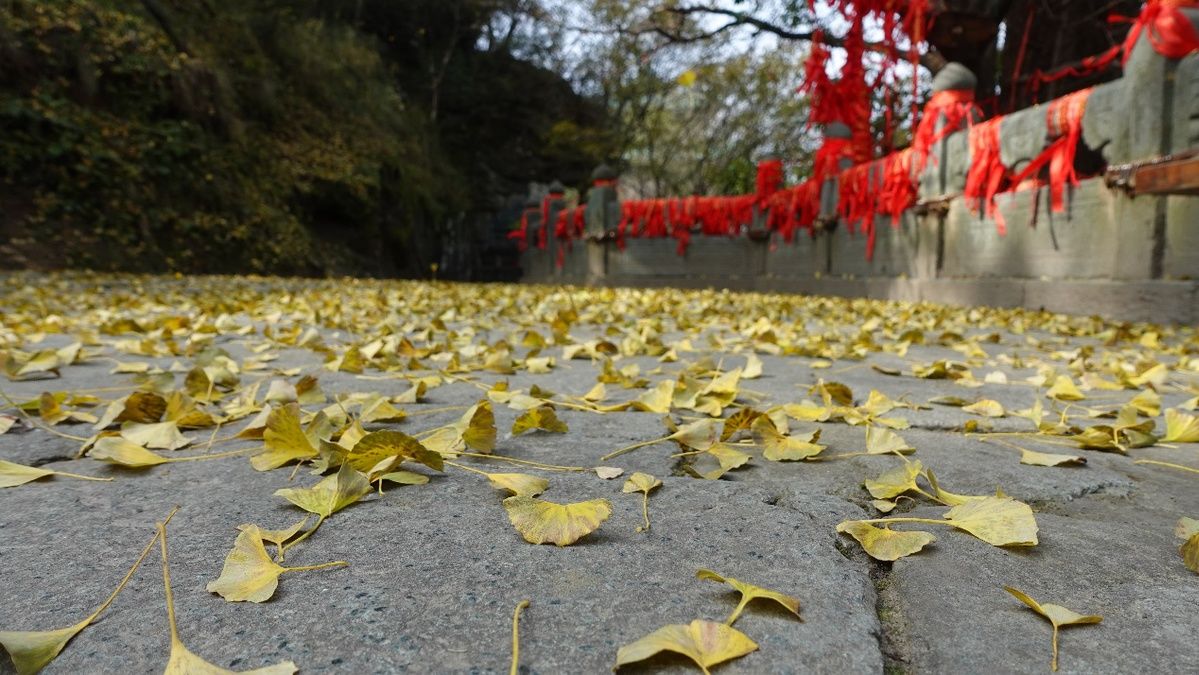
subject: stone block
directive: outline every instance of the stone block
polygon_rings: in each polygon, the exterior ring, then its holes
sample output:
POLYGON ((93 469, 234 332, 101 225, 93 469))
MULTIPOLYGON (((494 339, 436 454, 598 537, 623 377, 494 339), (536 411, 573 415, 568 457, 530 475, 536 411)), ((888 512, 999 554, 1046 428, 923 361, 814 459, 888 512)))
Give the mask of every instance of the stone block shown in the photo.
POLYGON ((1047 105, 1037 105, 1005 116, 1001 122, 1000 133, 1000 154, 1002 163, 1012 171, 1020 171, 1042 152, 1046 145, 1048 134, 1046 115, 1047 105))
POLYGON ((1096 86, 1089 97, 1083 120, 1083 140, 1088 147, 1098 150, 1109 164, 1125 163, 1132 159, 1129 143, 1127 116, 1127 87, 1122 79, 1096 86))
POLYGON ((1069 197, 1068 213, 1064 214, 1049 214, 1047 190, 1027 190, 999 195, 996 200, 1007 222, 1007 234, 1001 237, 994 222, 969 209, 960 201, 954 201, 946 221, 942 275, 947 277, 1074 278, 1100 278, 1112 275, 1117 222, 1113 215, 1111 194, 1099 178, 1083 182, 1069 197))
POLYGON ((1199 279, 1199 199, 1194 197, 1172 196, 1167 198, 1167 216, 1162 265, 1163 276, 1167 279, 1199 279))

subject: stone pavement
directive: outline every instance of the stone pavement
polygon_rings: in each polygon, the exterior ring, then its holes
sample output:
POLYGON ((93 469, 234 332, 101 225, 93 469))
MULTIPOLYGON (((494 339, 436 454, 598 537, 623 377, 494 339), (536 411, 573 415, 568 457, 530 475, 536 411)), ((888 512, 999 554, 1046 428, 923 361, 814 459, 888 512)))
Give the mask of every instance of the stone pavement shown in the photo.
MULTIPOLYGON (((481 458, 458 461, 488 471, 520 471, 548 478, 553 502, 608 498, 614 513, 598 530, 570 547, 528 545, 507 520, 500 493, 478 475, 449 468, 417 486, 392 484, 338 513, 286 557, 289 566, 345 560, 347 567, 283 575, 276 596, 263 604, 231 603, 207 591, 243 522, 281 529, 302 513, 272 492, 317 482, 308 469, 256 472, 244 457, 125 469, 76 455, 81 443, 18 420, 0 439, 0 460, 113 479, 98 483, 56 476, 0 491, 0 630, 46 630, 78 622, 112 590, 173 504, 182 507, 169 525, 172 579, 181 640, 204 659, 237 671, 293 660, 303 672, 506 672, 511 655, 511 612, 522 599, 532 601, 521 621, 521 673, 598 673, 611 670, 617 649, 667 624, 724 619, 737 602, 727 587, 694 578, 700 567, 798 597, 802 621, 765 603, 752 603, 736 624, 760 649, 713 669, 722 673, 1034 673, 1049 670, 1051 627, 1002 589, 1013 585, 1041 601, 1104 617, 1103 624, 1063 630, 1061 673, 1199 672, 1199 575, 1185 568, 1173 533, 1180 516, 1199 517, 1199 475, 1135 460, 1157 460, 1199 468, 1199 444, 1160 443, 1124 453, 1061 447, 1065 436, 990 436, 1042 452, 1084 454, 1086 466, 1040 467, 1020 464, 1020 450, 963 431, 1034 432, 1033 422, 1010 415, 994 419, 927 402, 947 396, 998 401, 1010 413, 1040 400, 1052 419, 1065 412, 1071 425, 1112 423, 1087 410, 1114 410, 1152 388, 1163 410, 1191 406, 1199 382, 1199 351, 1193 332, 1015 312, 718 293, 217 279, 10 276, 0 288, 8 366, 44 347, 64 347, 81 338, 87 358, 59 369, 61 376, 3 381, 3 394, 20 403, 50 392, 93 393, 104 404, 129 392, 141 376, 113 372, 115 360, 175 374, 163 392, 184 385, 203 348, 220 348, 242 366, 222 405, 261 380, 295 382, 300 372, 317 376, 328 402, 303 406, 315 412, 340 394, 375 393, 399 397, 414 378, 454 370, 419 402, 394 404, 408 414, 402 422, 366 424, 412 434, 452 422, 501 380, 510 390, 555 392, 568 433, 508 434, 517 411, 495 402, 496 454, 553 465, 625 469, 624 477, 544 470, 481 458), (838 381, 860 406, 872 389, 919 409, 899 408, 886 414, 909 422, 898 432, 947 489, 966 495, 993 494, 997 489, 1033 507, 1040 545, 998 548, 950 528, 930 528, 937 542, 893 563, 876 561, 834 528, 843 520, 881 517, 862 482, 902 463, 894 454, 807 462, 768 462, 748 441, 736 447, 754 456, 718 481, 693 478, 676 443, 659 443, 604 461, 617 448, 665 434, 661 413, 629 411, 599 414, 578 403, 602 371, 602 358, 563 358, 570 346, 606 340, 653 386, 708 358, 721 373, 746 364, 751 349, 762 361, 762 376, 738 383, 738 404, 763 410, 808 399, 823 406, 809 387, 838 381), (1048 368, 1081 383, 1087 374, 1120 380, 1139 375, 1152 363, 1166 364, 1166 375, 1124 389, 1083 388, 1086 398, 1069 404, 1046 396, 1048 368), (359 373, 330 370, 355 345, 369 355, 371 340, 403 335, 422 354, 418 365, 386 346, 359 373), (621 492, 624 479, 635 470, 662 478, 664 485, 650 494, 648 532, 641 532, 641 495, 621 492), (525 331, 552 341, 549 373, 529 373, 525 331), (961 363, 976 380, 924 379, 913 374, 938 361, 961 363), (295 327, 316 327, 324 348, 296 347, 295 327), (130 354, 151 345, 173 345, 177 355, 130 354), (651 354, 673 345, 678 359, 651 354)), ((165 666, 170 644, 158 554, 152 554, 102 618, 78 635, 44 672, 157 672, 165 666)), ((827 456, 866 450, 864 425, 792 420, 792 432, 820 429, 827 456)), ((892 514, 940 519, 945 509, 921 497, 901 500, 892 514)), ((695 669, 682 657, 658 657, 620 672, 686 672, 695 669)), ((159 452, 166 457, 262 447, 262 440, 225 441, 211 448, 159 452)), ((642 396, 646 390, 607 384, 606 404, 642 396)), ((184 430, 193 448, 203 448, 213 429, 184 430)), ((91 425, 54 425, 58 433, 91 436, 91 425)), ((703 416, 689 409, 672 409, 675 420, 703 416)))

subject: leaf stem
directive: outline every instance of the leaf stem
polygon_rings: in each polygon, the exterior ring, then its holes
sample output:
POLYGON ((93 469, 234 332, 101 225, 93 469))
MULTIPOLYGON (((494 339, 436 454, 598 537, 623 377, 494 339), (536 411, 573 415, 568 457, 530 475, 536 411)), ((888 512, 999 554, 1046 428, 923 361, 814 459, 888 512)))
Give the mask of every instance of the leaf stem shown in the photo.
POLYGON ((38 428, 51 434, 57 436, 67 439, 87 443, 90 439, 88 438, 76 436, 55 430, 32 417, 4 392, 0 390, 0 396, 15 409, 18 414, 28 423, 33 427, 38 428))
POLYGON ((1136 460, 1134 464, 1143 464, 1161 466, 1198 474, 1199 474, 1199 469, 1189 467, 1182 465, 1164 462, 1152 460, 1136 460))
POLYGON ((326 516, 320 515, 312 528, 306 531, 297 538, 280 546, 279 553, 279 558, 282 559, 286 552, 296 545, 303 541, 313 534, 321 525, 326 520, 326 516))
POLYGON ((669 440, 669 437, 663 437, 654 439, 633 444, 620 449, 601 457, 601 461, 606 461, 637 449, 669 440))
POLYGON ((531 605, 528 599, 520 601, 516 607, 513 614, 512 625, 512 655, 510 671, 510 675, 517 675, 519 670, 519 623, 520 617, 524 609, 531 605))
POLYGON ((55 475, 67 477, 84 480, 102 482, 112 482, 114 478, 106 478, 89 476, 66 472, 57 471, 53 471, 53 475, 55 475))
POLYGON ((649 492, 645 491, 643 494, 643 515, 645 524, 641 530, 642 532, 650 530, 650 522, 648 514, 648 508, 649 492))
POLYGON ((725 622, 727 626, 732 626, 752 598, 749 596, 742 594, 739 603, 732 613, 725 622))
MULTIPOLYGON (((136 571, 152 549, 158 539, 159 535, 156 529, 155 534, 144 548, 141 553, 120 583, 116 588, 100 606, 87 618, 86 623, 90 623, 96 619, 115 599, 128 583, 136 571)), ((171 520, 180 507, 176 505, 164 520, 164 525, 171 520)))
POLYGON ((870 524, 879 523, 918 523, 938 525, 954 526, 950 521, 912 517, 897 517, 893 518, 882 518, 857 521, 870 524))
POLYGON ((550 465, 528 460, 524 460, 503 455, 487 454, 463 452, 455 453, 461 456, 484 459, 493 459, 522 465, 526 465, 548 471, 575 472, 580 472, 589 471, 588 467, 550 465))
POLYGON ((348 562, 344 561, 336 561, 315 565, 284 568, 284 572, 291 572, 310 571, 335 567, 349 566, 348 562))
POLYGON ((1051 668, 1054 672, 1058 671, 1059 638, 1059 627, 1054 624, 1052 632, 1052 649, 1053 655, 1052 657, 1051 668))
POLYGON ((486 472, 464 465, 450 461, 443 461, 446 465, 485 476, 490 476, 486 472))

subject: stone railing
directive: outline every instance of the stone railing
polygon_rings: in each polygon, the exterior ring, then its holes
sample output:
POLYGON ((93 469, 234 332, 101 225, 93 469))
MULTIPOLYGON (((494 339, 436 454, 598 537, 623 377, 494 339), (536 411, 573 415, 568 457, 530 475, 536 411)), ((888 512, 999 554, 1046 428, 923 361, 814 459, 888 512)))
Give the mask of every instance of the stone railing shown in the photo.
MULTIPOLYGON (((694 236, 682 257, 672 239, 626 239, 622 250, 612 237, 621 216, 613 175, 598 170, 587 199, 585 236, 568 241, 552 236, 562 201, 551 200, 548 210, 550 229, 545 250, 532 245, 521 255, 525 282, 603 285, 708 287, 1032 308, 1172 323, 1199 324, 1199 177, 1199 74, 1199 53, 1175 61, 1161 56, 1144 36, 1129 55, 1122 78, 1093 88, 1085 109, 1079 164, 1092 163, 1090 174, 1068 192, 1065 213, 1051 213, 1048 188, 1028 187, 999 194, 995 201, 1008 226, 1004 235, 962 197, 972 159, 966 130, 949 135, 932 146, 932 160, 919 177, 919 200, 893 228, 890 216, 879 213, 873 256, 867 260, 866 237, 838 219, 826 195, 821 210, 835 226, 799 232, 791 244, 762 227, 764 213, 737 238, 694 236)), ((1051 142, 1045 104, 1008 115, 1000 123, 1001 160, 1011 173, 1019 173, 1051 142)), ((535 243, 542 214, 529 212, 529 242, 535 243)), ((1199 11, 1187 9, 1186 14, 1199 26, 1199 11)))

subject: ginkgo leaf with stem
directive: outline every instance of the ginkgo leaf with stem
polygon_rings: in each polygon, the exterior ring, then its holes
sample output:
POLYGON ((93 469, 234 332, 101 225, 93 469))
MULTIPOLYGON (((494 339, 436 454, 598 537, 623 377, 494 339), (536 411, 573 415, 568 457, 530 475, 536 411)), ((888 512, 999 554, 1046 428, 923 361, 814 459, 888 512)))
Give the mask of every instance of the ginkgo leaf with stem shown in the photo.
POLYGON ((170 463, 205 461, 240 456, 256 450, 252 448, 219 453, 195 455, 184 457, 164 457, 120 436, 108 436, 98 439, 86 456, 96 460, 128 468, 145 468, 170 463))
POLYGON ((606 461, 640 448, 668 441, 675 441, 688 448, 700 451, 708 449, 719 440, 720 428, 720 420, 710 419, 703 419, 679 427, 672 433, 666 436, 633 444, 620 449, 601 457, 601 461, 606 461))
POLYGON ((686 625, 680 624, 667 625, 619 649, 616 660, 616 668, 650 658, 664 651, 680 654, 690 659, 707 675, 711 667, 726 661, 741 657, 756 650, 759 646, 742 632, 725 624, 697 619, 686 625))
POLYGON ((348 565, 343 561, 298 567, 283 567, 275 563, 266 551, 260 531, 256 528, 244 529, 238 534, 233 547, 226 558, 219 578, 206 586, 207 590, 217 594, 231 602, 246 601, 260 603, 272 597, 278 585, 278 579, 283 573, 315 570, 348 565))
MULTIPOLYGON (((165 523, 159 523, 157 527, 158 531, 158 538, 161 548, 164 588, 170 633, 170 652, 164 675, 231 675, 236 672, 227 670, 211 664, 192 652, 182 643, 178 631, 170 577, 167 538, 165 523)), ((292 675, 298 670, 293 662, 287 661, 281 663, 249 671, 240 671, 248 675, 292 675)))
POLYGON ((23 465, 0 459, 0 488, 16 487, 47 476, 58 476, 82 480, 102 482, 111 482, 113 478, 96 477, 23 465))
POLYGON ((514 610, 512 620, 512 652, 510 668, 510 675, 518 675, 519 669, 519 623, 523 610, 530 606, 530 601, 526 599, 519 602, 514 610))
POLYGON ((644 525, 637 528, 636 532, 643 532, 650 530, 650 520, 648 514, 648 507, 649 493, 653 490, 662 486, 662 481, 649 474, 641 472, 636 472, 627 479, 622 488, 622 492, 626 493, 643 492, 643 509, 644 525))
POLYGON ((611 516, 611 504, 604 498, 569 504, 559 504, 526 496, 518 495, 505 499, 503 504, 511 523, 527 542, 534 544, 544 544, 551 543, 561 547, 572 544, 594 531, 611 516))
POLYGON ((1097 624, 1102 621, 1102 617, 1094 615, 1082 615, 1059 605, 1047 603, 1041 604, 1026 594, 1010 586, 1005 586, 1004 589, 1038 614, 1048 620, 1052 626, 1052 655, 1051 670, 1058 671, 1058 656, 1059 652, 1058 641, 1059 631, 1061 627, 1080 625, 1097 624))
POLYGON ((345 463, 336 474, 325 477, 314 486, 307 488, 285 488, 276 490, 275 495, 283 497, 295 505, 318 516, 316 523, 297 539, 283 545, 280 553, 282 554, 314 533, 329 516, 358 501, 371 491, 371 485, 363 475, 345 463))
POLYGON ((935 525, 947 525, 966 532, 993 546, 1035 546, 1038 542, 1038 528, 1031 508, 1026 504, 1007 497, 993 496, 971 500, 950 509, 941 520, 929 518, 907 517, 846 521, 838 525, 838 531, 852 532, 848 523, 881 524, 885 527, 900 523, 915 523, 935 525))
POLYGON ((732 626, 749 603, 756 599, 763 599, 773 601, 799 618, 800 601, 795 597, 732 578, 721 575, 711 570, 701 569, 697 571, 697 578, 726 584, 738 592, 741 596, 738 604, 726 621, 726 625, 732 626))
POLYGON ((1184 517, 1176 524, 1175 535, 1184 541, 1180 548, 1180 553, 1187 568, 1194 572, 1199 573, 1199 520, 1184 517))
MULTIPOLYGON (((78 623, 62 629, 43 631, 0 631, 0 643, 8 653, 19 675, 31 675, 38 672, 57 657, 71 640, 100 616, 112 603, 129 582, 140 565, 152 550, 159 537, 157 530, 116 588, 94 612, 78 623)), ((164 522, 170 522, 178 508, 169 513, 164 522)))
POLYGON ((517 473, 489 473, 456 462, 446 461, 447 465, 486 477, 494 488, 509 491, 512 495, 534 497, 548 489, 549 481, 539 477, 517 473))

